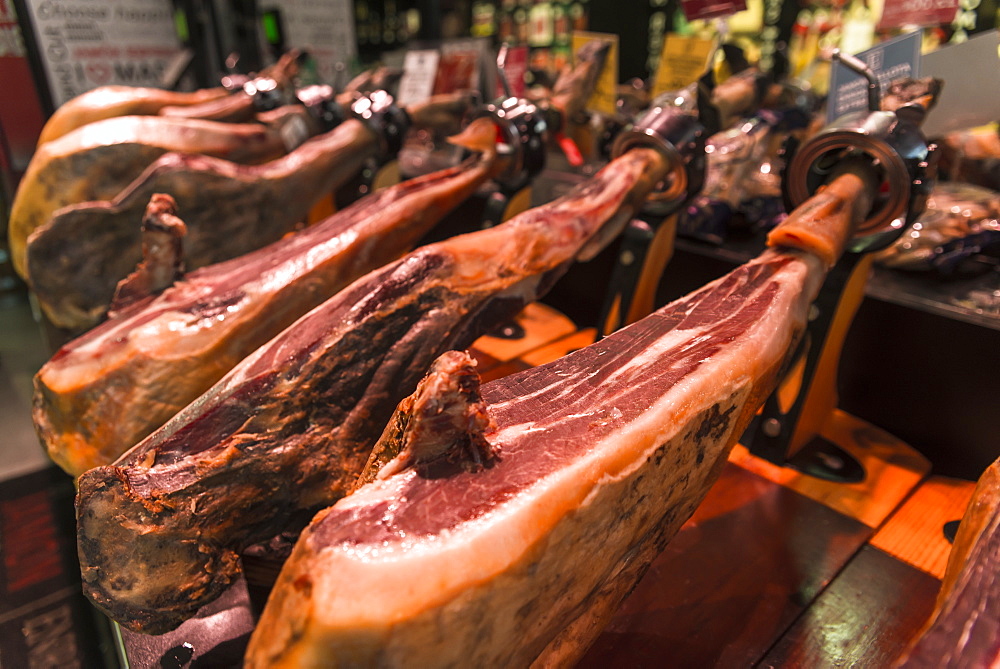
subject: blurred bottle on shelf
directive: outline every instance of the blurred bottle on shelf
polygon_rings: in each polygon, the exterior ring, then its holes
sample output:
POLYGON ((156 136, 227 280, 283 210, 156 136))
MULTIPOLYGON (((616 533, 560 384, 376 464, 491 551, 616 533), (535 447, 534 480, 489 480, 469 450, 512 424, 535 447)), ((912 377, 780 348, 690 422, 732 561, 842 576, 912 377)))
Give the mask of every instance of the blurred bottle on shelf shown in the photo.
POLYGON ((472 3, 471 8, 471 29, 470 27, 471 36, 485 38, 495 38, 498 33, 498 27, 497 23, 498 15, 498 9, 496 3, 491 0, 477 0, 472 3))

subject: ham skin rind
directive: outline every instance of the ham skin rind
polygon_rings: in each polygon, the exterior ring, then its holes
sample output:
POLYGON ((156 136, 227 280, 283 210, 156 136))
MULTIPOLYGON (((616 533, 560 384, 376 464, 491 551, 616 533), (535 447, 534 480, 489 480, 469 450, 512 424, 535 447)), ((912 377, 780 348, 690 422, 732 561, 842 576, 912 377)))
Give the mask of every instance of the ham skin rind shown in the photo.
POLYGON ((38 141, 38 146, 57 139, 82 126, 102 120, 121 116, 154 115, 167 105, 179 106, 200 104, 229 96, 229 92, 221 87, 185 92, 168 91, 163 89, 114 85, 109 85, 90 90, 72 99, 56 109, 43 128, 38 141))
MULTIPOLYGON (((59 106, 45 124, 38 141, 38 145, 54 140, 84 125, 109 118, 138 115, 155 115, 173 107, 179 115, 197 118, 208 118, 199 114, 197 108, 185 113, 180 110, 224 99, 231 110, 235 101, 238 113, 240 107, 252 107, 252 99, 242 91, 232 92, 220 86, 188 92, 167 90, 159 88, 112 85, 99 87, 83 93, 59 106)), ((298 51, 293 51, 282 55, 275 64, 261 72, 260 76, 274 79, 280 86, 287 87, 298 71, 298 51)), ((213 116, 212 120, 235 121, 232 117, 221 118, 213 116)))
POLYGON ((104 318, 118 282, 127 276, 141 258, 138 220, 149 199, 157 192, 172 194, 178 204, 178 214, 189 228, 183 257, 188 271, 243 255, 278 240, 304 218, 314 203, 361 170, 366 160, 377 154, 378 142, 374 133, 360 121, 349 120, 330 132, 310 140, 287 155, 262 165, 243 165, 204 155, 169 153, 157 159, 110 201, 77 203, 60 209, 43 225, 31 232, 26 249, 27 279, 45 315, 56 326, 76 333, 91 328, 104 318))
POLYGON ((413 470, 370 484, 317 516, 304 532, 280 576, 248 649, 247 666, 522 666, 566 663, 582 652, 644 570, 635 566, 659 551, 700 502, 739 435, 771 388, 804 324, 808 306, 823 272, 817 259, 806 254, 768 252, 757 261, 604 340, 553 363, 487 384, 481 390, 498 429, 487 437, 499 454, 499 463, 480 472, 462 472, 443 479, 422 478, 413 470))
POLYGON ((834 266, 850 239, 853 231, 852 225, 831 225, 831 221, 838 219, 863 220, 868 214, 872 206, 872 193, 878 192, 878 173, 866 159, 843 160, 834 170, 834 178, 768 233, 767 246, 776 247, 795 248, 812 253, 821 259, 827 268, 834 266))
POLYGON ((893 666, 899 669, 934 669, 1000 666, 1000 575, 997 570, 1000 553, 1000 460, 996 460, 981 475, 963 516, 954 540, 933 612, 922 630, 911 641, 908 648, 893 666))
POLYGON ((296 513, 329 505, 350 491, 398 402, 411 392, 436 356, 452 348, 462 348, 545 292, 575 259, 628 220, 668 167, 655 150, 636 148, 566 196, 495 227, 426 246, 348 286, 243 360, 214 386, 113 464, 85 472, 78 480, 78 541, 84 592, 103 611, 129 629, 155 634, 174 628, 223 591, 239 571, 231 556, 286 529, 296 513), (155 564, 157 579, 145 578, 155 564))
POLYGON ((25 251, 28 236, 38 227, 45 224, 56 210, 71 204, 113 198, 159 156, 170 151, 200 153, 239 162, 257 162, 274 159, 287 151, 278 131, 259 124, 232 124, 202 120, 151 116, 126 116, 107 119, 86 125, 39 147, 33 156, 16 192, 11 208, 9 223, 9 239, 12 265, 21 277, 27 277, 25 251))

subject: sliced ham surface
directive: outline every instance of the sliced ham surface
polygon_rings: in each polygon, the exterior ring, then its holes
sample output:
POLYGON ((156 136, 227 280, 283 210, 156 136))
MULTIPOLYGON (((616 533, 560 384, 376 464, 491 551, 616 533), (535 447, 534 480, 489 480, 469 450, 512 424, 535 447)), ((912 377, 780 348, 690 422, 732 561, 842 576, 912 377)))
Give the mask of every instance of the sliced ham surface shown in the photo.
MULTIPOLYGON (((247 650, 247 667, 413 666, 569 666, 581 656, 653 559, 696 508, 726 461, 727 453, 773 387, 790 358, 827 267, 814 251, 774 248, 722 278, 609 337, 547 365, 485 384, 480 392, 494 426, 483 433, 494 459, 481 468, 385 465, 394 474, 374 481, 316 516, 297 543, 276 584, 247 650)), ((870 206, 875 177, 868 173, 854 184, 832 186, 826 196, 844 199, 825 219, 844 238, 870 206)))
POLYGON ((426 246, 346 287, 241 362, 214 386, 113 464, 85 472, 78 480, 78 541, 85 592, 99 608, 130 629, 151 633, 172 629, 225 589, 239 569, 238 552, 285 530, 297 512, 326 506, 350 491, 398 402, 408 395, 439 353, 466 346, 544 293, 575 259, 592 256, 620 230, 668 168, 656 150, 637 149, 616 160, 597 175, 558 200, 515 217, 500 226, 426 246))

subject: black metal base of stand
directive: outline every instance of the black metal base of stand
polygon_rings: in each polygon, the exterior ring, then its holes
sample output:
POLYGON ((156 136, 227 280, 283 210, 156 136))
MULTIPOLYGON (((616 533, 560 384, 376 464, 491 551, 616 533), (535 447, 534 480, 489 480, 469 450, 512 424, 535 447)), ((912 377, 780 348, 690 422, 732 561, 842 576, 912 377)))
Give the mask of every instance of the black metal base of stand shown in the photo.
POLYGON ((948 542, 954 544, 955 538, 960 524, 960 520, 952 520, 943 524, 942 531, 944 536, 948 542))
POLYGON ((841 447, 830 441, 821 437, 816 437, 796 453, 786 462, 786 466, 796 469, 804 474, 825 480, 842 483, 859 483, 865 480, 866 472, 862 464, 853 456, 841 447))

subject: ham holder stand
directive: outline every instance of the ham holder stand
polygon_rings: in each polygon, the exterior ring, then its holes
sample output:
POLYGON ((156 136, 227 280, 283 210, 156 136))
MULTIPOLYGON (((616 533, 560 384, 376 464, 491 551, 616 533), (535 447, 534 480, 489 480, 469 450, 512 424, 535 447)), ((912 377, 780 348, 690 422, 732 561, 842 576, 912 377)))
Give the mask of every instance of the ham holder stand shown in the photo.
POLYGON ((919 127, 927 110, 921 104, 906 104, 893 111, 881 111, 878 80, 869 68, 857 58, 836 52, 833 57, 868 80, 868 110, 846 114, 802 145, 789 160, 781 182, 788 212, 821 188, 832 166, 849 154, 866 156, 882 168, 880 192, 868 218, 860 225, 840 262, 831 270, 816 301, 797 358, 776 392, 769 398, 741 441, 753 454, 775 464, 788 466, 810 475, 837 482, 860 482, 866 478, 865 468, 849 451, 857 451, 856 430, 838 431, 839 437, 824 436, 830 423, 847 415, 837 410, 836 375, 845 336, 864 295, 864 288, 871 266, 871 253, 886 247, 896 240, 923 210, 933 182, 935 146, 927 142, 919 127))

